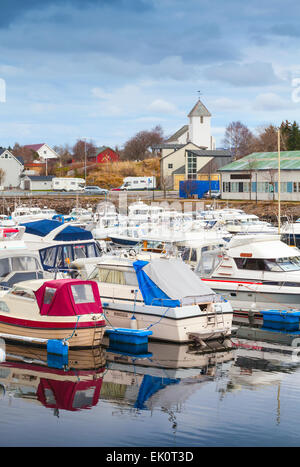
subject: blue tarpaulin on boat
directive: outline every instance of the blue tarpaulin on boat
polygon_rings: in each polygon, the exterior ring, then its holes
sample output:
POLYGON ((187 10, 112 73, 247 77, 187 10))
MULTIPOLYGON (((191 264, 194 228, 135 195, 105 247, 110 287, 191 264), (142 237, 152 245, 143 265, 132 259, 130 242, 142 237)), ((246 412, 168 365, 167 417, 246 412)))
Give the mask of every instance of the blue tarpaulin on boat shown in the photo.
POLYGON ((172 307, 172 308, 180 306, 180 301, 172 299, 165 294, 148 276, 143 270, 143 267, 147 265, 148 261, 137 260, 132 264, 136 272, 139 287, 146 305, 161 306, 172 307))
MULTIPOLYGON (((47 219, 36 221, 20 224, 25 227, 25 231, 26 233, 43 237, 47 235, 53 230, 62 225, 59 221, 47 219)), ((58 241, 65 241, 88 240, 93 238, 93 237, 91 232, 76 226, 66 225, 64 229, 57 234, 54 239, 58 241)))
POLYGON ((25 227, 25 231, 26 233, 44 237, 44 236, 48 235, 51 231, 60 226, 61 226, 61 222, 55 220, 46 219, 42 220, 36 221, 20 224, 25 227))
POLYGON ((165 388, 167 386, 174 384, 178 384, 180 381, 180 379, 174 379, 162 377, 157 377, 148 375, 144 375, 134 407, 140 409, 146 409, 145 402, 154 394, 160 390, 165 388))
POLYGON ((67 241, 86 240, 93 239, 93 236, 91 232, 86 230, 79 227, 68 225, 66 228, 61 231, 55 236, 55 240, 60 241, 67 241))

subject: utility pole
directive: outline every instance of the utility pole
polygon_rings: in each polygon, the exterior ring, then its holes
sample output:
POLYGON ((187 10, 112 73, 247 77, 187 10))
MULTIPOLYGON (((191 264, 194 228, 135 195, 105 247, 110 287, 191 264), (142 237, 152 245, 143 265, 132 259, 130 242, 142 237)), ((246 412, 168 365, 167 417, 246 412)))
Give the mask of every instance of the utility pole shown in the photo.
POLYGON ((281 202, 280 198, 281 192, 281 187, 280 168, 280 127, 278 130, 278 233, 280 236, 281 220, 281 206, 280 202, 281 202))

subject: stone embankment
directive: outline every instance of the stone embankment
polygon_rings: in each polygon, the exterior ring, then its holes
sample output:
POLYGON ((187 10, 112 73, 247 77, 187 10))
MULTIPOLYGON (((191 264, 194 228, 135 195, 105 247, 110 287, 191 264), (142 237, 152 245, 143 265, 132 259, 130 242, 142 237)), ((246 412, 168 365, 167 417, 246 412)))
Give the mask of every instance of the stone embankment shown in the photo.
MULTIPOLYGON (((95 210, 97 205, 104 202, 103 197, 85 196, 76 197, 76 195, 70 195, 66 196, 62 195, 46 195, 38 197, 16 197, 0 198, 0 214, 7 214, 13 211, 15 206, 20 205, 44 207, 55 209, 57 212, 65 215, 69 213, 76 205, 83 208, 91 208, 95 210)), ((270 201, 266 202, 258 201, 230 201, 230 202, 219 200, 215 202, 208 200, 185 200, 173 197, 169 200, 167 195, 166 198, 155 199, 155 203, 160 202, 169 202, 170 206, 175 201, 182 203, 192 203, 192 210, 198 209, 208 208, 209 205, 219 209, 227 207, 241 209, 250 214, 254 214, 258 215, 260 219, 269 221, 276 224, 278 220, 278 203, 270 201)), ((300 203, 294 202, 281 202, 281 216, 283 220, 295 220, 300 218, 300 203)), ((112 200, 117 206, 118 200, 118 196, 114 196, 112 200)), ((145 202, 151 204, 152 200, 142 200, 145 202)), ((138 200, 130 199, 129 203, 138 200)))

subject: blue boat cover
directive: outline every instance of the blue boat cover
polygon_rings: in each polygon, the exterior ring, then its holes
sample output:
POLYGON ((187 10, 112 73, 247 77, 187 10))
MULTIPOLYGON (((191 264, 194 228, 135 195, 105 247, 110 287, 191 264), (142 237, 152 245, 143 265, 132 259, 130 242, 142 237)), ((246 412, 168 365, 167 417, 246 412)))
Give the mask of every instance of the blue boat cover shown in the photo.
POLYGON ((25 227, 25 231, 26 233, 35 235, 43 237, 50 233, 51 231, 60 226, 61 226, 61 222, 55 220, 46 219, 42 220, 36 221, 20 224, 25 227))
MULTIPOLYGON (((25 231, 26 233, 44 237, 50 233, 50 232, 63 224, 59 221, 47 219, 36 221, 20 224, 25 227, 25 231)), ((92 233, 83 229, 79 227, 68 225, 66 223, 66 227, 62 230, 56 235, 55 240, 60 241, 67 241, 86 240, 93 239, 92 233)))
POLYGON ((180 301, 172 299, 163 292, 149 277, 143 270, 143 267, 147 265, 148 261, 137 260, 132 264, 135 270, 140 290, 142 294, 145 305, 162 306, 170 307, 174 308, 180 306, 180 301))
POLYGON ((55 240, 60 241, 67 241, 86 240, 93 239, 93 236, 91 232, 79 227, 68 225, 67 224, 66 228, 61 231, 55 236, 55 240))
POLYGON ((152 376, 148 375, 144 375, 134 407, 140 409, 146 409, 145 402, 154 394, 160 390, 165 388, 166 386, 179 383, 181 379, 175 379, 159 377, 152 376))

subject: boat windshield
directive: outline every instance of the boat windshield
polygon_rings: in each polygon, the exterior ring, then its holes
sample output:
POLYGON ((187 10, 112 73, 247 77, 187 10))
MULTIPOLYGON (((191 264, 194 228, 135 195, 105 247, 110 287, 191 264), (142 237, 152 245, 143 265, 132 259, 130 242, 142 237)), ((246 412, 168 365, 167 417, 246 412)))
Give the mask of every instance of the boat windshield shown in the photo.
POLYGON ((300 256, 296 256, 294 257, 286 257, 273 259, 269 260, 265 260, 265 261, 268 266, 270 271, 296 271, 300 270, 300 256))
POLYGON ((289 271, 300 271, 300 256, 296 256, 294 257, 285 257, 273 259, 251 258, 235 258, 235 263, 239 269, 244 269, 255 270, 276 272, 289 271))

